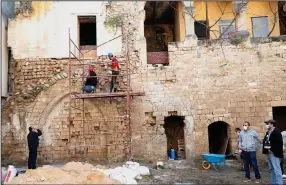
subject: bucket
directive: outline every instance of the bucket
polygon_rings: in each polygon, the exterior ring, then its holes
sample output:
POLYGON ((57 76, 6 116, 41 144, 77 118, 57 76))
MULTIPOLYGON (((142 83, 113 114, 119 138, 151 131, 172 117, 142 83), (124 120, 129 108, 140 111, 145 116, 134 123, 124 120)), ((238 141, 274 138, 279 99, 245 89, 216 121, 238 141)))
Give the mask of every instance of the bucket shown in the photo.
POLYGON ((16 168, 14 166, 10 165, 9 164, 8 169, 7 175, 4 182, 4 183, 8 183, 16 176, 17 172, 16 168))
POLYGON ((170 158, 168 159, 173 160, 175 159, 175 151, 176 150, 172 149, 170 151, 170 158))

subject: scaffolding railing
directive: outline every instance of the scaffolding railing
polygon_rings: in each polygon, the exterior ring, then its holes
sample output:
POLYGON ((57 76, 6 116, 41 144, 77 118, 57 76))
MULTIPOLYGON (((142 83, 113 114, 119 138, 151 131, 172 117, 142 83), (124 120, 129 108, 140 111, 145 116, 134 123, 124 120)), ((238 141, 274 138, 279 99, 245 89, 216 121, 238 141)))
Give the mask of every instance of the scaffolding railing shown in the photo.
MULTIPOLYGON (((94 144, 86 144, 85 131, 86 126, 84 125, 94 120, 91 120, 85 117, 85 99, 96 98, 107 98, 126 97, 126 111, 126 115, 116 116, 116 118, 105 120, 102 118, 96 118, 97 122, 101 119, 105 122, 113 123, 119 120, 115 119, 119 117, 126 121, 127 131, 113 130, 102 131, 98 131, 97 134, 105 135, 110 134, 128 134, 129 140, 126 149, 130 148, 127 154, 126 153, 127 160, 133 158, 132 136, 131 127, 131 96, 144 96, 144 92, 132 92, 130 82, 130 65, 128 45, 127 39, 126 35, 125 54, 126 59, 125 66, 125 73, 118 75, 100 75, 93 78, 103 77, 107 77, 118 76, 125 77, 127 82, 127 88, 124 92, 104 93, 99 93, 85 94, 83 91, 80 93, 72 91, 73 83, 72 85, 72 80, 81 79, 82 84, 81 84, 82 87, 86 77, 84 73, 84 67, 88 65, 93 65, 90 63, 85 63, 86 61, 90 61, 90 59, 85 59, 83 55, 90 51, 82 53, 79 48, 76 44, 71 38, 70 29, 69 32, 69 74, 69 112, 68 116, 69 132, 69 157, 72 158, 72 149, 79 148, 83 148, 84 152, 84 157, 86 157, 88 148, 91 147, 97 147, 100 145, 94 144), (83 144, 77 145, 72 145, 72 131, 71 126, 72 128, 74 122, 80 122, 83 128, 83 144), (82 72, 81 77, 72 77, 72 71, 73 67, 81 68, 82 72), (81 117, 80 118, 76 117, 76 120, 73 116, 73 112, 80 113, 81 117), (76 61, 77 63, 72 62, 76 61)), ((119 36, 115 38, 101 44, 97 48, 119 37, 119 36)), ((110 144, 106 144, 106 146, 110 146, 110 144)), ((81 87, 75 87, 78 89, 81 87)), ((80 85, 78 82, 77 85, 80 85)))

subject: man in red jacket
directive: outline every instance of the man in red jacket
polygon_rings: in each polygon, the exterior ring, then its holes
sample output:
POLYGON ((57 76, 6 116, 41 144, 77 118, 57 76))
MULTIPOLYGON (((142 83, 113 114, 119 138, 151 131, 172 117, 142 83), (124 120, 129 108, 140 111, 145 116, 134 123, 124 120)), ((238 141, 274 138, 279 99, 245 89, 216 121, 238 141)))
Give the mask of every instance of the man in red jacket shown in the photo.
POLYGON ((112 60, 111 68, 112 72, 112 78, 111 82, 110 93, 111 93, 113 89, 115 90, 113 91, 116 92, 117 88, 115 88, 114 87, 115 83, 116 83, 117 77, 119 74, 120 67, 119 66, 118 60, 114 57, 112 53, 109 53, 108 56, 110 60, 112 60))

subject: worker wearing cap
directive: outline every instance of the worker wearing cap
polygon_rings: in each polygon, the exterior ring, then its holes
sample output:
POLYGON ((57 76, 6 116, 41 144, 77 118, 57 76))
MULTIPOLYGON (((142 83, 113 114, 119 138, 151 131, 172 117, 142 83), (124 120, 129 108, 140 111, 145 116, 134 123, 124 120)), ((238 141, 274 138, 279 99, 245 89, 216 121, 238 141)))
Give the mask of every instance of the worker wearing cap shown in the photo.
POLYGON ((263 140, 263 154, 266 154, 268 158, 268 162, 270 173, 270 184, 283 184, 283 180, 282 173, 280 165, 280 161, 283 157, 283 141, 281 132, 276 128, 276 121, 274 120, 269 120, 265 122, 265 128, 269 131, 267 131, 263 140))
POLYGON ((114 87, 114 84, 115 84, 117 79, 117 75, 119 75, 119 73, 120 67, 117 58, 116 60, 116 56, 115 58, 112 53, 108 53, 108 56, 110 60, 112 60, 111 66, 112 74, 112 78, 111 82, 110 93, 111 93, 113 89, 114 88, 114 93, 115 91, 116 93, 117 88, 115 88, 114 87))
POLYGON ((97 76, 95 72, 94 73, 94 68, 95 67, 91 66, 89 68, 89 77, 88 75, 87 79, 85 83, 85 86, 83 88, 84 91, 88 93, 94 92, 96 88, 98 82, 96 76, 97 76))

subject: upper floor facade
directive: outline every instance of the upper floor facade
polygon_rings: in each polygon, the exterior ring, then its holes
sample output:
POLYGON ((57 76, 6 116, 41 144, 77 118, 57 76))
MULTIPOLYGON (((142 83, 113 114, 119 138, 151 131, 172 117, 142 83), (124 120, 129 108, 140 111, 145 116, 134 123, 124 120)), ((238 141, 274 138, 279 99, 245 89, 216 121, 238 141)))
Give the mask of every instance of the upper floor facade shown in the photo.
MULTIPOLYGON (((25 7, 30 6, 30 11, 20 11, 15 19, 9 22, 8 44, 12 49, 14 58, 18 59, 39 57, 40 58, 69 58, 69 34, 70 32, 71 38, 83 53, 87 53, 85 58, 92 58, 112 52, 116 55, 123 54, 125 35, 135 35, 136 40, 146 40, 136 45, 139 47, 145 47, 151 58, 168 52, 168 43, 173 42, 185 42, 191 38, 191 40, 210 39, 223 39, 228 38, 230 33, 238 31, 247 31, 250 37, 273 37, 286 34, 285 2, 273 1, 268 2, 250 1, 227 1, 223 2, 219 1, 215 2, 195 1, 154 1, 147 2, 129 1, 119 2, 114 1, 110 2, 104 1, 71 1, 67 2, 63 1, 31 1, 29 5, 26 4, 25 7), (133 30, 129 29, 128 24, 133 24, 133 30), (108 21, 109 26, 105 25, 108 21)), ((162 64, 168 61, 161 61, 162 64)))

